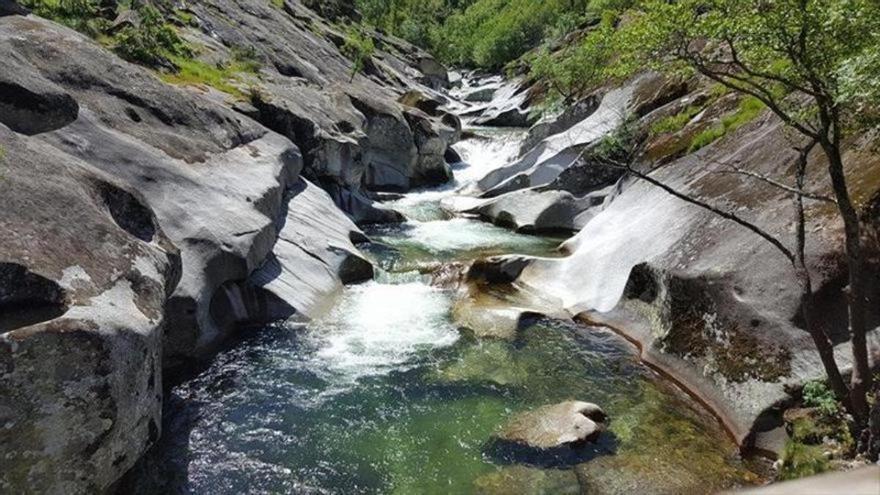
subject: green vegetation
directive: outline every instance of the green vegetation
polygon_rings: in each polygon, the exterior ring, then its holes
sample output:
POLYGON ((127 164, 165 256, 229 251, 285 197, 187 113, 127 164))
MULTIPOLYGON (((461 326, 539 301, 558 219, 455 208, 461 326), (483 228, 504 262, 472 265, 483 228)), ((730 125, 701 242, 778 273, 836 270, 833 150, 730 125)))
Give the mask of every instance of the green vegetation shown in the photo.
MULTIPOLYGON (((93 37, 128 61, 163 70, 160 77, 167 82, 177 84, 204 84, 238 97, 244 96, 235 83, 240 80, 242 74, 253 74, 259 72, 261 65, 259 56, 255 49, 233 48, 231 60, 217 64, 211 64, 195 59, 196 50, 185 42, 166 18, 162 11, 151 5, 142 5, 137 8, 137 22, 127 25, 115 33, 110 34, 108 20, 100 15, 115 17, 116 12, 103 12, 95 0, 26 0, 25 4, 40 15, 65 24, 93 37)), ((176 22, 185 25, 192 25, 196 19, 188 12, 177 9, 170 14, 176 22)), ((117 7, 121 10, 132 8, 132 2, 123 2, 117 7)))
POLYGON ((375 45, 372 38, 355 28, 350 28, 346 35, 344 44, 341 50, 343 54, 351 60, 353 64, 351 75, 352 81, 354 76, 365 69, 371 58, 375 52, 375 45))
POLYGON ((585 93, 589 89, 608 80, 606 68, 611 61, 614 52, 613 37, 615 30, 616 17, 610 10, 608 15, 604 16, 598 27, 590 31, 580 43, 567 47, 560 53, 552 53, 546 48, 531 62, 531 76, 548 82, 553 89, 567 100, 571 100, 585 93))
POLYGON ((634 4, 632 0, 393 0, 357 0, 356 4, 363 14, 366 23, 384 31, 392 33, 428 49, 446 63, 485 68, 500 68, 545 42, 559 39, 581 27, 596 22, 604 11, 620 12, 634 4))
POLYGON ((109 24, 109 20, 99 17, 99 2, 95 0, 20 0, 21 5, 30 9, 37 15, 54 20, 71 28, 92 36, 98 36, 109 24))
POLYGON ((753 97, 747 97, 741 101, 739 107, 734 113, 724 116, 719 123, 701 132, 694 137, 689 148, 690 153, 696 151, 708 145, 748 123, 758 116, 766 107, 761 101, 753 97))
POLYGON ((670 115, 656 122, 651 126, 650 135, 655 135, 674 133, 678 132, 684 128, 704 107, 692 105, 687 107, 677 114, 670 115))
POLYGON ((825 457, 823 446, 808 445, 793 441, 789 441, 785 446, 782 454, 783 466, 778 476, 779 480, 790 480, 822 473, 830 469, 830 461, 825 457))
POLYGON ((234 63, 227 65, 214 65, 190 58, 176 56, 170 59, 177 68, 177 72, 162 73, 161 78, 168 83, 182 85, 196 85, 203 84, 240 98, 244 98, 244 93, 234 83, 243 72, 251 72, 249 67, 234 63))
POLYGON ((115 51, 127 60, 150 66, 159 66, 174 58, 188 57, 192 55, 191 51, 179 37, 173 27, 166 23, 161 13, 154 7, 147 5, 138 10, 141 19, 139 27, 127 26, 115 37, 115 51))
POLYGON ((824 381, 815 380, 805 384, 803 390, 803 399, 805 406, 818 408, 824 415, 830 416, 836 414, 839 410, 839 404, 831 390, 827 386, 824 381))

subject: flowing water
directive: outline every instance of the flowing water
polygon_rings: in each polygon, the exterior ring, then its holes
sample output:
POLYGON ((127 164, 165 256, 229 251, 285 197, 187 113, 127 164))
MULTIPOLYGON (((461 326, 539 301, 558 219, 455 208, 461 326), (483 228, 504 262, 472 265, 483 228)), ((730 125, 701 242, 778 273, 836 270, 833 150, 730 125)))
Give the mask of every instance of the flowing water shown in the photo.
POLYGON ((522 330, 514 341, 473 339, 460 332, 451 315, 454 293, 430 285, 422 272, 449 262, 502 253, 552 255, 560 240, 519 235, 471 219, 450 217, 438 205, 489 170, 504 164, 515 152, 521 135, 494 132, 489 138, 464 141, 458 148, 469 164, 456 169, 457 184, 443 189, 411 194, 389 205, 409 215, 409 223, 368 232, 375 243, 368 251, 381 269, 375 281, 347 288, 329 313, 305 326, 276 325, 253 331, 233 348, 220 354, 205 371, 173 388, 167 401, 163 440, 150 455, 137 485, 141 493, 308 493, 357 494, 580 493, 585 483, 600 483, 604 491, 630 493, 639 486, 701 492, 742 482, 750 476, 734 459, 735 448, 715 420, 675 388, 663 382, 637 360, 631 347, 610 331, 541 319, 522 330), (602 404, 612 419, 602 455, 579 466, 567 461, 526 464, 491 447, 490 436, 514 413, 571 398, 602 404))

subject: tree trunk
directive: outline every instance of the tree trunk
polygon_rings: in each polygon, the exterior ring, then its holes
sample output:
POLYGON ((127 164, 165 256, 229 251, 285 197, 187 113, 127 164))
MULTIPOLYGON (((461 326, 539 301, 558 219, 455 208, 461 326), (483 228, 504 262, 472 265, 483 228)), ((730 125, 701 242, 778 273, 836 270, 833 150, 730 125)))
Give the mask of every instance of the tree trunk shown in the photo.
POLYGON ((865 426, 868 416, 867 391, 870 390, 871 379, 866 340, 867 328, 866 313, 867 309, 865 267, 861 246, 861 227, 858 214, 850 196, 844 172, 839 139, 822 139, 821 145, 829 161, 829 173, 841 217, 844 223, 846 252, 849 280, 848 297, 849 326, 854 361, 850 389, 853 416, 859 426, 865 426))
POLYGON ((801 313, 804 320, 805 326, 815 345, 828 378, 831 389, 837 398, 849 412, 853 410, 852 402, 849 395, 850 391, 843 378, 835 359, 832 343, 824 332, 817 328, 815 321, 812 315, 813 297, 811 281, 805 267, 796 267, 798 283, 801 291, 801 313))
MULTIPOLYGON (((852 410, 848 387, 842 377, 834 356, 833 343, 826 333, 816 325, 813 316, 813 308, 814 304, 812 282, 806 261, 806 218, 804 204, 804 195, 799 192, 794 195, 796 231, 796 247, 792 261, 796 274, 796 279, 801 292, 801 312, 805 327, 813 340, 828 378, 830 386, 836 397, 848 411, 852 410)), ((796 169, 796 189, 803 192, 805 188, 807 169, 810 154, 817 144, 817 140, 813 139, 803 147, 798 149, 798 159, 796 169)))

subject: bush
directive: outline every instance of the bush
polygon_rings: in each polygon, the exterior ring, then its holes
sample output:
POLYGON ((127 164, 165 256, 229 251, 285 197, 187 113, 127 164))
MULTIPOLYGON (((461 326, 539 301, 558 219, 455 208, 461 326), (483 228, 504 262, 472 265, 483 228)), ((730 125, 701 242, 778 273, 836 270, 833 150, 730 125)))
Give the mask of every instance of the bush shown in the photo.
POLYGON ((350 28, 345 38, 344 44, 341 50, 343 54, 352 61, 353 65, 351 76, 352 81, 356 73, 362 72, 375 52, 375 45, 371 37, 365 35, 355 28, 350 28))
POLYGON ((613 55, 614 17, 607 17, 578 44, 567 48, 560 53, 552 54, 545 50, 532 61, 530 72, 532 77, 547 81, 552 89, 567 100, 571 100, 581 95, 591 88, 605 81, 609 76, 606 69, 613 55))
POLYGON ((819 409, 821 413, 827 416, 831 416, 837 413, 839 409, 839 404, 831 390, 826 386, 825 382, 816 380, 806 383, 803 389, 803 401, 806 406, 811 407, 815 407, 819 409))
POLYGON ((99 2, 95 0, 20 0, 21 5, 30 9, 37 15, 60 23, 90 36, 96 36, 101 33, 108 23, 107 19, 102 19, 99 15, 99 2))
POLYGON ((141 18, 140 27, 126 27, 117 35, 115 40, 116 44, 115 49, 118 54, 127 60, 151 66, 169 65, 171 57, 190 57, 192 53, 170 25, 166 23, 161 13, 154 7, 148 5, 141 7, 138 11, 141 18))

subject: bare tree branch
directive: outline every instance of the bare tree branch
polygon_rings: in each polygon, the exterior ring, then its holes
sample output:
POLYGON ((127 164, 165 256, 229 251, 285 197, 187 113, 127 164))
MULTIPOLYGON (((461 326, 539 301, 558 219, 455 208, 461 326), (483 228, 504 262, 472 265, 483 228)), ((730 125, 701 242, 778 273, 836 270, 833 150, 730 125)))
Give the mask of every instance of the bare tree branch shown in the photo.
POLYGON ((600 165, 620 169, 663 190, 669 194, 686 202, 695 205, 721 217, 734 222, 758 235, 775 247, 793 264, 797 261, 793 252, 789 249, 778 239, 763 229, 733 213, 724 210, 699 199, 679 191, 647 174, 637 170, 629 164, 598 156, 597 161, 600 165))
POLYGON ((722 164, 731 169, 719 171, 715 173, 724 174, 738 174, 750 177, 782 190, 805 198, 829 203, 836 204, 836 200, 829 196, 811 192, 785 184, 776 180, 761 174, 743 169, 732 164, 722 164))

